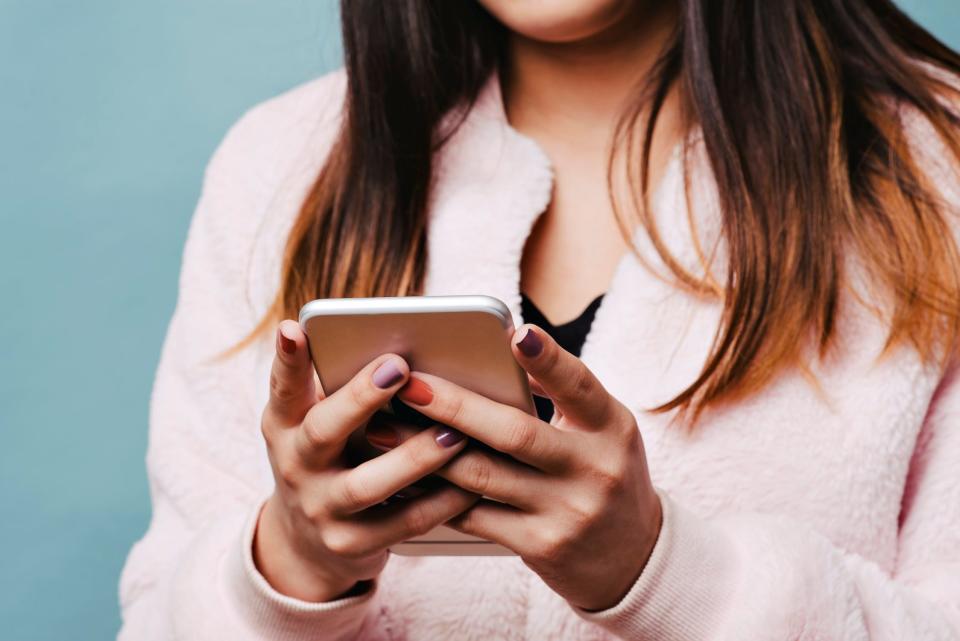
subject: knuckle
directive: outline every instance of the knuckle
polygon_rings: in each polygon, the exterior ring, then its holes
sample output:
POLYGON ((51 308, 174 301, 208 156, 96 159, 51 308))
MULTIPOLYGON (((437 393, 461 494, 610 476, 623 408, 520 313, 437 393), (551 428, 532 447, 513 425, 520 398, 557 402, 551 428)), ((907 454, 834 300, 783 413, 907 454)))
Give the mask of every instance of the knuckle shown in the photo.
POLYGON ((556 563, 562 559, 570 541, 570 537, 564 529, 556 527, 543 529, 536 538, 533 548, 532 555, 538 562, 550 564, 556 563))
POLYGON ((580 533, 584 533, 600 520, 601 512, 600 502, 597 497, 591 496, 582 497, 568 498, 566 502, 566 508, 568 511, 568 516, 567 521, 573 534, 570 538, 576 538, 580 533))
POLYGON ((629 408, 622 403, 611 397, 611 402, 607 404, 607 422, 613 424, 619 428, 619 433, 622 438, 626 439, 639 436, 639 429, 637 425, 636 418, 629 408))
POLYGON ((275 440, 275 430, 272 418, 268 410, 265 410, 262 415, 260 428, 262 437, 269 450, 274 446, 275 440))
POLYGON ((329 525, 323 529, 321 536, 321 540, 324 546, 334 555, 345 559, 352 559, 357 558, 363 555, 362 543, 351 529, 329 525))
POLYGON ((358 407, 365 408, 375 404, 375 398, 376 394, 366 380, 360 380, 358 377, 349 387, 351 401, 358 407))
POLYGON ((512 423, 506 430, 506 444, 508 451, 523 454, 530 453, 533 449, 537 439, 536 432, 529 421, 522 418, 512 423))
POLYGON ((403 521, 403 528, 408 536, 418 536, 426 533, 433 527, 431 511, 422 503, 411 505, 409 510, 404 514, 403 521))
POLYGON ((460 424, 463 417, 465 408, 463 398, 458 395, 454 395, 442 404, 440 412, 442 418, 441 422, 448 425, 455 426, 460 424))
POLYGON ((271 396, 275 401, 281 404, 289 403, 296 397, 297 391, 286 379, 275 370, 272 370, 270 375, 269 384, 271 396))
POLYGON ((584 366, 576 367, 573 376, 573 381, 571 387, 572 394, 577 398, 583 398, 592 396, 596 391, 596 381, 591 372, 584 366))
POLYGON ((594 482, 603 496, 609 496, 617 493, 621 488, 623 484, 625 475, 626 465, 622 460, 623 456, 615 455, 616 456, 605 457, 605 460, 597 462, 591 470, 591 475, 594 482))
POLYGON ((634 418, 627 410, 627 414, 622 421, 621 436, 623 449, 626 451, 633 451, 638 449, 642 449, 642 436, 634 418))
POLYGON ((491 482, 491 474, 490 467, 484 459, 478 456, 471 456, 461 459, 463 482, 467 489, 478 494, 483 495, 489 493, 491 482))
POLYGON ((374 501, 370 491, 366 483, 360 477, 353 475, 347 475, 344 479, 342 485, 343 501, 348 510, 357 510, 362 509, 374 501))
POLYGON ((301 425, 301 429, 305 442, 311 450, 321 450, 331 445, 331 439, 329 431, 325 429, 322 423, 316 420, 306 420, 301 425))
POLYGON ((405 466, 411 469, 422 471, 430 471, 435 467, 427 450, 425 441, 421 439, 414 439, 402 444, 396 451, 403 456, 405 466))
POLYGON ((282 455, 275 458, 274 467, 278 481, 282 482, 287 487, 293 489, 299 487, 302 473, 299 465, 295 457, 282 455))
POLYGON ((300 511, 304 518, 310 523, 315 525, 324 522, 326 518, 326 511, 324 503, 320 499, 314 498, 301 499, 300 507, 300 511))

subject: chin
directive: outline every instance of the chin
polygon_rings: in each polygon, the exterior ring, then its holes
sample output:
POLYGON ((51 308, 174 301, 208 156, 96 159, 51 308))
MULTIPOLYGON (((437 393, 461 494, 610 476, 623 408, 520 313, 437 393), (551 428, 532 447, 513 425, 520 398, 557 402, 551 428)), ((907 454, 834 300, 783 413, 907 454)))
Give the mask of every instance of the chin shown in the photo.
POLYGON ((588 39, 609 29, 632 12, 649 3, 644 0, 478 0, 480 4, 509 30, 528 39, 545 42, 569 43, 588 39))

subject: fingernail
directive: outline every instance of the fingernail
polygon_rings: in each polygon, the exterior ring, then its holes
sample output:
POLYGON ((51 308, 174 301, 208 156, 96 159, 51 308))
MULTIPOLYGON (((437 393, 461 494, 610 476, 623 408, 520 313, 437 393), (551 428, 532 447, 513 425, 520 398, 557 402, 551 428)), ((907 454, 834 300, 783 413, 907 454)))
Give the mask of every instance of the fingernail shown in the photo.
POLYGON ((426 383, 417 378, 411 377, 404 387, 399 390, 398 395, 402 400, 418 405, 428 405, 433 399, 433 391, 426 383))
POLYGON ((415 485, 411 485, 395 493, 394 496, 401 499, 406 499, 415 498, 424 494, 426 490, 415 485))
POLYGON ((296 352, 297 348, 296 341, 287 337, 278 329, 278 333, 280 346, 282 351, 288 355, 292 355, 296 352))
POLYGON ((400 444, 400 440, 398 432, 388 425, 382 424, 374 424, 367 427, 366 432, 366 437, 368 441, 377 446, 387 449, 395 447, 400 444))
POLYGON ((525 357, 532 358, 538 356, 541 352, 543 348, 543 344, 539 336, 528 326, 522 338, 517 344, 518 348, 525 357))
POLYGON ((446 427, 441 429, 435 439, 437 443, 443 447, 448 448, 453 446, 465 439, 464 434, 452 428, 446 427))
POLYGON ((380 389, 386 389, 392 386, 398 382, 403 378, 404 374, 398 366, 395 359, 390 359, 380 365, 375 371, 372 376, 373 383, 380 389))

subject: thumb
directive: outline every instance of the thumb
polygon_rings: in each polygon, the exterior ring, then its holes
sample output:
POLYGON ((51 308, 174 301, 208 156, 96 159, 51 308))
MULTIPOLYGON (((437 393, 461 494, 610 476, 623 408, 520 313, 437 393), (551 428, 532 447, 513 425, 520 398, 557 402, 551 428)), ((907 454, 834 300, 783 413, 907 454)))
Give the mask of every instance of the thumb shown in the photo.
POLYGON ((516 359, 560 411, 566 419, 581 427, 588 428, 600 428, 606 423, 616 402, 596 377, 581 360, 563 348, 550 336, 535 325, 526 323, 514 334, 512 348, 516 359))
POLYGON ((315 380, 314 370, 305 335, 295 320, 284 320, 278 325, 276 341, 276 353, 273 363, 270 378, 270 394, 267 409, 282 422, 290 426, 299 425, 308 411, 317 401, 317 386, 315 380))

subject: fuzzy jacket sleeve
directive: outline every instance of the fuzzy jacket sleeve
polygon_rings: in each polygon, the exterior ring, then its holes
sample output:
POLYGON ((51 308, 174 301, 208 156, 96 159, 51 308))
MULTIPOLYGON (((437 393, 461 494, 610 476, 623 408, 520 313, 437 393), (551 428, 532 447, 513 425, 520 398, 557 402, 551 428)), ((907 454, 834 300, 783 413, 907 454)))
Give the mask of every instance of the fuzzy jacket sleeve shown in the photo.
MULTIPOLYGON (((254 472, 262 468, 263 447, 259 439, 260 412, 254 390, 268 381, 255 380, 252 349, 220 362, 209 359, 245 335, 257 320, 246 299, 247 266, 252 240, 270 200, 262 186, 271 182, 266 173, 276 167, 270 152, 282 136, 271 123, 288 123, 299 114, 273 112, 304 102, 304 116, 314 111, 311 101, 288 100, 260 105, 233 126, 208 165, 201 196, 185 244, 176 307, 165 338, 151 399, 147 463, 153 514, 146 536, 131 549, 121 580, 120 593, 123 623, 119 639, 254 640, 354 639, 377 597, 376 588, 365 594, 328 603, 308 603, 284 596, 274 591, 253 566, 251 545, 256 521, 265 493, 254 472)), ((337 78, 325 78, 317 85, 297 90, 302 95, 330 90, 337 78)))
POLYGON ((669 641, 730 640, 777 641, 827 639, 835 640, 960 641, 960 481, 957 464, 960 459, 960 374, 955 366, 942 382, 921 432, 904 496, 897 568, 891 574, 867 559, 842 550, 805 523, 784 516, 740 515, 714 519, 702 519, 663 493, 664 526, 651 558, 639 579, 620 603, 607 611, 578 613, 625 639, 669 641))

